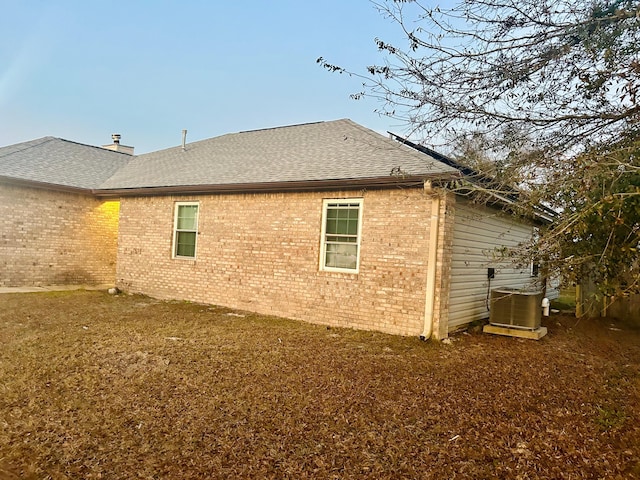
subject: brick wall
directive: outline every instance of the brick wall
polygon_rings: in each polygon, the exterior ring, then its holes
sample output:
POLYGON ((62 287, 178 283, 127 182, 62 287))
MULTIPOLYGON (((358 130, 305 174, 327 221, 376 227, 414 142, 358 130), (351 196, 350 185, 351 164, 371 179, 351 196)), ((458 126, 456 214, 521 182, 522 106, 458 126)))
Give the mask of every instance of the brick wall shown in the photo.
POLYGON ((422 189, 271 194, 238 194, 193 196, 123 198, 121 202, 117 274, 117 284, 121 289, 167 299, 172 298, 208 303, 324 324, 374 330, 403 335, 419 335, 423 328, 430 201, 422 189), (323 198, 364 198, 360 269, 358 274, 326 272, 318 270, 323 198), (172 259, 171 252, 175 201, 199 201, 199 214, 197 256, 196 260, 172 259))
POLYGON ((90 196, 0 184, 0 286, 32 286, 82 284, 86 285, 113 284, 115 279, 115 269, 119 202, 98 200, 90 196))
POLYGON ((456 198, 455 194, 450 193, 439 192, 441 200, 439 213, 440 219, 440 227, 438 233, 438 249, 437 262, 436 285, 434 304, 434 320, 432 338, 437 339, 445 339, 448 335, 449 298, 452 263, 453 237, 456 198))

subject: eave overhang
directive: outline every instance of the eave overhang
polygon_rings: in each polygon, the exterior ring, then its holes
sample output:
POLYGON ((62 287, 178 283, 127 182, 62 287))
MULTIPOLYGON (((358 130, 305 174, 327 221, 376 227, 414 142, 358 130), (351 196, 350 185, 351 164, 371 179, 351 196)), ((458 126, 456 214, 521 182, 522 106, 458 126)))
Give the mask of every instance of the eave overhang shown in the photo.
POLYGON ((444 183, 460 177, 454 174, 432 174, 428 175, 415 175, 378 177, 347 179, 317 180, 278 182, 223 184, 162 186, 110 189, 102 189, 92 190, 93 194, 99 197, 117 197, 208 194, 298 192, 315 191, 398 188, 409 188, 422 187, 426 179, 435 182, 441 179, 444 183))
POLYGON ((0 176, 0 184, 7 184, 15 186, 26 187, 61 192, 88 195, 93 195, 93 189, 63 185, 37 181, 4 176, 0 176))
POLYGON ((94 196, 100 198, 110 198, 148 196, 219 194, 248 193, 304 192, 315 191, 348 190, 402 188, 422 188, 425 181, 429 180, 436 185, 443 185, 452 180, 462 178, 454 173, 443 174, 439 173, 420 175, 392 175, 381 177, 377 177, 346 179, 312 180, 281 182, 187 185, 136 187, 132 188, 92 189, 68 186, 36 181, 0 176, 0 183, 18 186, 94 196))

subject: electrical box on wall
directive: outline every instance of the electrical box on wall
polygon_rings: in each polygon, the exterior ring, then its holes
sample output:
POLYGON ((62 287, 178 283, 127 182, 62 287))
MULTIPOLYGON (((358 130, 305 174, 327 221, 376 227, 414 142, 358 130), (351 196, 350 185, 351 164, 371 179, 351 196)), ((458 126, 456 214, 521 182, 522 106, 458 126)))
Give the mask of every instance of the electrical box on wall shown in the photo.
POLYGON ((495 268, 491 267, 489 267, 487 271, 487 277, 488 279, 492 279, 495 278, 495 268))

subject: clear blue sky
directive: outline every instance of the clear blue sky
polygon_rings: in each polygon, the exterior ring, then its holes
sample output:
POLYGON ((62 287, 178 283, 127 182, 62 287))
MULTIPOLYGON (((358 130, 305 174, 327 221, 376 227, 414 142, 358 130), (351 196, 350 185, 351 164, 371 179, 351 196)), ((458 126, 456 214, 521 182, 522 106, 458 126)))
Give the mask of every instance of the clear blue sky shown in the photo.
POLYGON ((148 1, 111 2, 87 0, 24 0, 3 2, 0 20, 0 146, 50 135, 93 145, 111 143, 111 133, 122 133, 122 144, 135 146, 138 154, 180 144, 182 128, 188 130, 188 142, 237 131, 347 117, 373 130, 403 133, 403 126, 372 111, 378 106, 373 100, 352 101, 348 95, 359 90, 361 81, 344 75, 330 74, 314 62, 320 57, 355 70, 380 61, 373 39, 398 40, 399 29, 379 14, 368 0, 148 1))

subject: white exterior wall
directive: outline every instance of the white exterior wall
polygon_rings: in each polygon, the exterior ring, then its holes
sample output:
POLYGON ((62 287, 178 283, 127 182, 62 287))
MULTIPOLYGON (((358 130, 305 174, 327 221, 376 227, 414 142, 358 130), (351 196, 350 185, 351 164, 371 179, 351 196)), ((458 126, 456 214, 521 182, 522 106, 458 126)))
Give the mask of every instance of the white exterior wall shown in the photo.
POLYGON ((507 260, 501 260, 496 249, 502 246, 513 247, 530 239, 533 231, 532 225, 524 223, 515 218, 496 209, 470 204, 459 197, 455 209, 452 248, 452 259, 448 325, 449 333, 468 323, 489 317, 489 311, 487 307, 489 291, 493 288, 503 287, 520 288, 530 286, 537 278, 531 276, 531 270, 529 265, 519 268, 507 260), (495 278, 488 280, 488 267, 495 267, 495 278))

